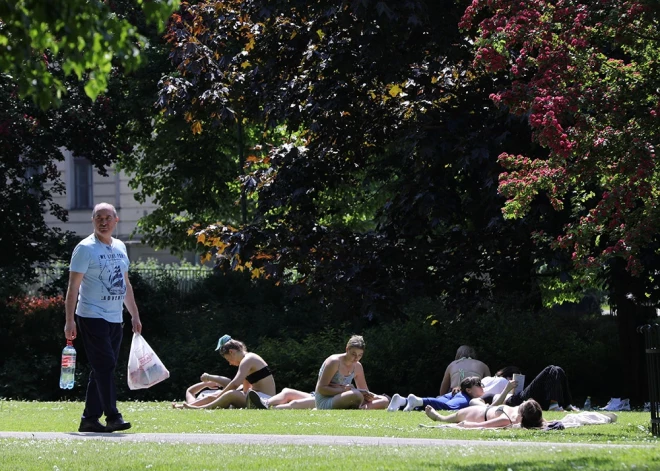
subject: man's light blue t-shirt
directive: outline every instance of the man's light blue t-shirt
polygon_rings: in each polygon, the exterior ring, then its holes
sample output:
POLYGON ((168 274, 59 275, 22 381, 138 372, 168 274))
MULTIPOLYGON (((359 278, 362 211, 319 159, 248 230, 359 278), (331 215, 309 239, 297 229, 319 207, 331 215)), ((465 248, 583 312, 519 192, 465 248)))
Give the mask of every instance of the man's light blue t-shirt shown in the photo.
POLYGON ((79 292, 76 314, 82 317, 93 318, 102 318, 109 322, 116 323, 122 323, 123 304, 126 293, 124 274, 128 271, 129 261, 124 243, 117 239, 112 239, 111 245, 102 243, 92 234, 80 242, 73 251, 70 267, 70 271, 84 273, 79 292))

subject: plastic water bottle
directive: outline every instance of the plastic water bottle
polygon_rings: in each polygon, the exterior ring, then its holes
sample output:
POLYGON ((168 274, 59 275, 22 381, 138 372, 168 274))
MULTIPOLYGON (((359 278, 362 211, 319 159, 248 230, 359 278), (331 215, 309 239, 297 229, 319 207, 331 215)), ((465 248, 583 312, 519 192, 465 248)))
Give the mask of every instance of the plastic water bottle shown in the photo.
POLYGON ((592 409, 591 397, 589 396, 587 396, 582 410, 585 411, 591 411, 592 409))
POLYGON ((60 387, 62 389, 72 389, 74 385, 75 379, 76 351, 71 340, 67 340, 67 344, 64 348, 62 352, 61 366, 60 387))

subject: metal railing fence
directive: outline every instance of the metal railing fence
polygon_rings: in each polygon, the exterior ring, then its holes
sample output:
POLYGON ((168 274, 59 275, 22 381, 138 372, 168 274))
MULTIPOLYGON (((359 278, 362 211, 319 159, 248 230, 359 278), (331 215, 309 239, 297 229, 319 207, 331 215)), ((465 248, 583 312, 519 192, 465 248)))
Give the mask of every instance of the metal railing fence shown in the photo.
MULTIPOLYGON (((183 293, 189 292, 198 281, 207 277, 212 273, 212 270, 206 269, 179 267, 157 267, 153 268, 131 267, 129 272, 139 274, 146 283, 155 286, 159 281, 165 277, 171 278, 176 283, 176 289, 183 293)), ((41 289, 46 287, 63 277, 67 268, 63 266, 54 266, 52 267, 42 267, 36 268, 37 276, 35 283, 28 287, 27 293, 31 295, 37 295, 41 289)))

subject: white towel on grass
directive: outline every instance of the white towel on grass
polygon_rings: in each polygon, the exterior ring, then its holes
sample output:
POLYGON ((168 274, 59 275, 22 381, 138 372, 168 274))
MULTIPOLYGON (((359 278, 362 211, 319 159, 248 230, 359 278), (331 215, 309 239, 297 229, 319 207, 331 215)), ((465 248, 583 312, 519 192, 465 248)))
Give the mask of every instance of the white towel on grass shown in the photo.
MULTIPOLYGON (((589 411, 587 412, 573 413, 567 414, 564 418, 555 422, 560 422, 566 428, 573 428, 585 425, 597 425, 610 423, 612 422, 612 418, 595 411, 589 411)), ((432 425, 420 424, 420 427, 427 428, 456 428, 464 430, 470 430, 459 426, 461 425, 450 423, 443 423, 441 424, 432 425)), ((515 424, 502 427, 487 427, 490 428, 521 428, 519 424, 515 424)), ((469 429, 482 430, 487 429, 485 427, 477 427, 469 429)))

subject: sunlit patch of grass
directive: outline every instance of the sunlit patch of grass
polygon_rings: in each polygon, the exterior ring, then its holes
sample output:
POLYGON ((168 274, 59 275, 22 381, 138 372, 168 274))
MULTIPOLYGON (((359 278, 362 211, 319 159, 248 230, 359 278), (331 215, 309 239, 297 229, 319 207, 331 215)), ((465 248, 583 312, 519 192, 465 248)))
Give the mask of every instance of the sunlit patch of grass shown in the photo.
MULTIPOLYGON (((360 436, 478 440, 480 443, 446 446, 300 446, 269 444, 219 445, 158 441, 149 443, 59 439, 55 440, 11 439, 0 440, 0 469, 25 471, 162 470, 278 469, 297 470, 335 470, 349 467, 364 470, 399 469, 484 471, 489 470, 541 470, 556 469, 583 470, 660 469, 660 443, 649 433, 650 413, 620 412, 618 423, 551 432, 506 429, 480 431, 420 428, 419 423, 431 423, 423 413, 388 413, 384 411, 351 411, 173 410, 167 402, 121 402, 118 408, 135 425, 126 433, 197 433, 360 436), (626 444, 631 446, 599 448, 566 446, 562 443, 609 444, 626 444), (541 447, 524 445, 529 441, 553 443, 541 447), (509 445, 484 444, 487 440, 513 442, 509 445)), ((72 402, 34 402, 0 401, 0 431, 71 432, 76 430, 84 404, 72 402)), ((561 418, 564 413, 544 413, 550 419, 561 418)))
POLYGON ((285 469, 290 470, 333 470, 350 468, 364 470, 396 469, 489 471, 494 470, 539 470, 558 469, 583 470, 660 469, 659 450, 654 447, 599 449, 580 449, 558 445, 547 447, 457 445, 441 447, 397 446, 311 446, 253 445, 203 445, 180 443, 135 443, 102 441, 26 440, 0 439, 0 448, 3 458, 2 469, 26 471, 49 470, 57 471, 132 470, 168 471, 189 469, 206 470, 238 469, 245 470, 285 469))
MULTIPOLYGON (((429 429, 419 427, 420 423, 433 424, 422 412, 411 413, 378 411, 250 410, 174 410, 167 402, 120 402, 119 407, 125 418, 134 425, 127 433, 190 433, 245 434, 322 435, 489 440, 643 444, 659 444, 658 438, 650 435, 650 414, 641 412, 621 412, 617 423, 599 426, 588 426, 560 431, 547 431, 514 429, 484 430, 429 429)), ((73 432, 77 430, 84 404, 77 402, 36 402, 0 401, 0 431, 73 432)), ((543 413, 549 420, 563 417, 564 413, 543 413)))

